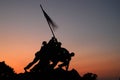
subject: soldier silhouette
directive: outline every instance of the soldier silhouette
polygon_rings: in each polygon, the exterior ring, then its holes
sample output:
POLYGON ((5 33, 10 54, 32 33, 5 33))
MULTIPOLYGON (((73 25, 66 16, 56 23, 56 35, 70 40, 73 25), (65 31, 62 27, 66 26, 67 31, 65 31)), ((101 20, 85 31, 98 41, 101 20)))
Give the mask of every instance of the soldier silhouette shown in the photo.
POLYGON ((55 58, 58 52, 58 48, 59 46, 58 45, 59 41, 58 43, 57 38, 53 37, 52 37, 50 41, 48 43, 48 50, 49 54, 48 54, 50 59, 54 58, 54 56, 55 58))
MULTIPOLYGON (((46 52, 43 52, 43 54, 40 58, 40 59, 39 63, 32 68, 31 71, 39 70, 40 71, 46 71, 47 69, 47 71, 51 69, 53 69, 53 67, 51 67, 50 60, 55 57, 56 57, 57 49, 56 51, 58 44, 57 38, 53 37, 52 37, 48 43, 47 45, 46 52)), ((40 56, 39 54, 38 56, 40 56)))
POLYGON ((40 50, 41 51, 36 52, 34 60, 27 65, 24 69, 26 72, 27 70, 28 69, 34 64, 38 61, 39 61, 38 64, 35 65, 31 70, 31 71, 42 70, 40 71, 47 69, 45 70, 49 69, 50 65, 50 59, 55 56, 57 44, 58 42, 56 38, 54 37, 52 37, 48 43, 45 41, 43 41, 42 46, 40 50))
POLYGON ((70 52, 66 49, 60 46, 63 44, 60 42, 58 42, 56 49, 57 53, 54 55, 55 56, 51 58, 51 59, 53 63, 51 66, 54 68, 57 64, 59 61, 64 63, 61 63, 63 64, 58 65, 60 69, 61 68, 64 66, 66 67, 66 72, 68 70, 69 64, 70 61, 72 56, 74 56, 74 55, 73 51, 72 53, 68 53, 70 52))
POLYGON ((60 60, 61 63, 62 61, 63 63, 58 66, 61 68, 64 66, 66 67, 66 70, 68 70, 69 64, 70 61, 72 56, 74 56, 74 53, 72 53, 70 54, 68 50, 62 47, 61 46, 61 42, 58 42, 56 38, 54 37, 52 37, 48 43, 45 41, 43 41, 41 49, 37 52, 36 52, 34 60, 27 65, 24 69, 26 72, 27 70, 28 69, 34 64, 38 61, 39 61, 38 64, 37 64, 30 70, 33 71, 43 71, 51 69, 55 69, 54 68, 60 60), (52 61, 52 65, 51 63, 52 61))
POLYGON ((50 41, 48 43, 48 52, 49 52, 51 57, 55 55, 56 53, 57 44, 58 44, 57 38, 53 37, 52 37, 50 41))
MULTIPOLYGON (((44 41, 43 40, 41 49, 37 52, 35 53, 35 57, 33 61, 28 64, 24 69, 26 72, 27 70, 28 69, 34 64, 38 61, 41 60, 41 62, 44 57, 45 56, 46 56, 47 48, 47 43, 48 42, 44 41)), ((47 58, 48 57, 46 57, 46 58, 47 58)))
POLYGON ((71 58, 72 57, 76 54, 72 53, 74 52, 70 53, 66 54, 66 53, 62 55, 61 56, 60 61, 63 62, 62 64, 58 65, 60 69, 61 68, 64 66, 65 66, 66 70, 67 71, 68 71, 69 65, 71 58))
POLYGON ((48 43, 48 45, 52 46, 56 46, 56 43, 58 43, 57 38, 53 37, 52 37, 48 43))
POLYGON ((50 59, 48 55, 46 54, 48 53, 42 53, 45 54, 40 57, 40 62, 39 60, 38 64, 37 64, 29 71, 36 72, 44 72, 49 70, 50 68, 50 59))

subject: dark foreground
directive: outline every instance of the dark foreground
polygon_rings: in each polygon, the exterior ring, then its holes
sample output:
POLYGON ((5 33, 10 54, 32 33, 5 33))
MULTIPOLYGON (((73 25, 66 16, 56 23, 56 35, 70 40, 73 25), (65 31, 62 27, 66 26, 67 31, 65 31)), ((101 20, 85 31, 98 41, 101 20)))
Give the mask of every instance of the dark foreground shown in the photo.
POLYGON ((75 69, 73 69, 69 71, 67 71, 61 68, 59 68, 45 72, 28 72, 16 74, 12 68, 5 64, 5 62, 0 62, 0 80, 97 80, 96 77, 97 79, 97 75, 92 73, 86 73, 85 75, 81 76, 79 74, 75 69))

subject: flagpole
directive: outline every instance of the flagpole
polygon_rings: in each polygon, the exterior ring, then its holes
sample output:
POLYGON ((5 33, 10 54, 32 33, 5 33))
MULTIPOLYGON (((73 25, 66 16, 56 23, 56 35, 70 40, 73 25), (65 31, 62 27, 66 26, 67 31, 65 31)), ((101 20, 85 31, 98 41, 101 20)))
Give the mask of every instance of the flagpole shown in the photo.
MULTIPOLYGON (((52 28, 51 27, 51 26, 48 21, 46 18, 46 20, 50 29, 52 33, 53 37, 55 37, 55 35, 52 28)), ((44 11, 42 5, 40 4, 41 9, 42 9, 44 15, 44 11)), ((44 16, 45 18, 45 15, 44 16)))
POLYGON ((48 21, 47 22, 52 33, 53 37, 55 37, 55 35, 52 28, 51 27, 48 21))

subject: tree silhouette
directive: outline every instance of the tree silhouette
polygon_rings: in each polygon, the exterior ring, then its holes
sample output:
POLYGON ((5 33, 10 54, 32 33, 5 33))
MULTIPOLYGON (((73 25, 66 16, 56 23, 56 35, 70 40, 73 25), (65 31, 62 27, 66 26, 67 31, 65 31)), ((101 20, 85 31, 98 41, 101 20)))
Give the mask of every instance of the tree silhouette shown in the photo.
POLYGON ((13 80, 14 76, 15 78, 15 73, 13 69, 14 68, 9 67, 11 66, 6 65, 4 61, 2 62, 0 62, 0 80, 6 80, 10 79, 13 80))
POLYGON ((97 75, 92 73, 87 73, 83 75, 83 80, 97 80, 97 75))

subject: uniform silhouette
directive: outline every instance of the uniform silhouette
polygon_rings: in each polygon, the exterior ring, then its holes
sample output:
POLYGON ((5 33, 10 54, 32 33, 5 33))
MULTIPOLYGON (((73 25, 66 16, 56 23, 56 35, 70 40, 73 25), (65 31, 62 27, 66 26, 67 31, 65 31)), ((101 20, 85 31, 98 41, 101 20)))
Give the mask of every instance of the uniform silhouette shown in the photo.
MULTIPOLYGON (((47 42, 45 41, 43 41, 42 46, 40 50, 41 51, 39 51, 35 53, 35 57, 33 61, 28 64, 24 69, 26 72, 27 70, 28 69, 34 64, 38 61, 41 60, 39 61, 44 61, 41 59, 44 59, 46 55, 47 49, 47 42)), ((47 57, 46 56, 46 58, 47 58, 47 57)), ((39 64, 40 64, 40 63, 39 62, 39 64)))
POLYGON ((74 55, 73 51, 72 53, 68 53, 70 52, 66 49, 60 46, 62 45, 61 42, 58 42, 56 49, 57 53, 54 55, 55 56, 51 58, 52 62, 53 62, 52 67, 54 68, 57 64, 59 62, 64 62, 58 66, 61 68, 64 66, 66 67, 66 70, 68 70, 69 64, 70 61, 72 56, 74 56, 74 55))
POLYGON ((53 37, 52 37, 48 43, 48 50, 49 54, 48 54, 51 59, 53 57, 57 54, 58 50, 57 52, 58 43, 57 38, 53 37))
POLYGON ((50 66, 50 60, 47 54, 42 55, 40 58, 40 62, 39 60, 38 64, 37 64, 29 71, 36 72, 45 72, 49 70, 50 66))
POLYGON ((42 45, 43 45, 40 50, 41 51, 38 51, 35 55, 35 56, 34 60, 27 65, 24 69, 26 72, 27 70, 28 69, 34 64, 38 61, 39 61, 38 64, 37 64, 30 70, 33 71, 44 71, 52 69, 54 69, 54 67, 58 64, 56 63, 61 62, 63 63, 58 66, 61 68, 65 66, 66 68, 66 70, 68 70, 69 64, 70 61, 72 56, 74 56, 74 53, 72 53, 70 54, 68 50, 60 46, 62 45, 60 41, 59 43, 55 37, 52 37, 48 43, 48 45, 46 41, 43 41, 42 45), (51 63, 52 61, 52 65, 51 63))
POLYGON ((64 62, 62 64, 58 65, 61 69, 64 65, 66 69, 66 71, 68 71, 69 65, 71 58, 71 57, 75 56, 74 55, 73 51, 72 53, 66 54, 61 55, 60 60, 62 62, 64 62))

